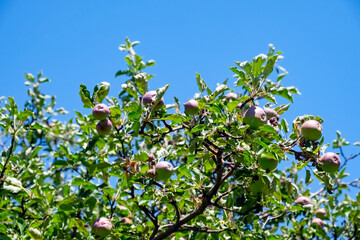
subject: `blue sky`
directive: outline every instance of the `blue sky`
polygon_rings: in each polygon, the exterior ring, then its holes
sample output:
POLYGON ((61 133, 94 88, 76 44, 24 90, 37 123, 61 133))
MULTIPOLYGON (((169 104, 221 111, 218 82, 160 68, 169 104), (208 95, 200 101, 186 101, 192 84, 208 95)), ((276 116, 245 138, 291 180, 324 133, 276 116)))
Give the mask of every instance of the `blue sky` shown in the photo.
MULTIPOLYGON (((359 57, 360 53, 360 4, 357 0, 281 1, 187 1, 105 1, 36 1, 0 1, 0 96, 13 96, 21 107, 25 99, 24 72, 31 72, 35 74, 40 70, 53 81, 45 87, 46 93, 57 96, 57 107, 63 106, 74 116, 73 110, 81 110, 82 104, 78 95, 80 83, 84 84, 91 88, 96 84, 104 81, 110 82, 112 87, 111 94, 115 96, 121 90, 122 79, 113 77, 117 71, 125 68, 124 55, 117 49, 127 36, 133 41, 138 40, 142 42, 135 50, 147 60, 154 59, 157 64, 148 71, 156 76, 150 83, 150 88, 155 89, 169 83, 170 87, 165 96, 165 100, 173 101, 173 96, 177 96, 182 103, 193 96, 197 89, 194 73, 199 73, 213 90, 217 83, 229 78, 232 83, 232 72, 227 68, 235 65, 234 60, 240 61, 249 60, 260 53, 266 53, 270 42, 285 55, 281 65, 288 70, 289 74, 283 81, 285 85, 298 87, 302 95, 294 98, 294 103, 284 116, 290 124, 295 117, 306 114, 318 115, 325 119, 324 130, 325 142, 331 142, 335 137, 335 131, 339 129, 350 142, 360 141, 359 119, 360 85, 359 57)), ((360 158, 350 163, 349 171, 354 178, 358 173, 360 158)), ((360 151, 360 147, 352 147, 344 150, 346 154, 356 153, 360 151)), ((91 113, 86 108, 83 113, 91 113)))

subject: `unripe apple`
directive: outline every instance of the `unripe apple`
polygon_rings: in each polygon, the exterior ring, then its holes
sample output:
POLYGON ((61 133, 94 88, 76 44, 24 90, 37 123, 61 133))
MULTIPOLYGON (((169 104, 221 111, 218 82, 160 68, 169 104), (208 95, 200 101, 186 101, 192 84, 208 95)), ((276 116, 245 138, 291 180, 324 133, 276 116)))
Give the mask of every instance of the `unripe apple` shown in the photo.
POLYGON ((233 92, 229 92, 225 97, 225 100, 229 101, 230 100, 236 100, 238 96, 237 95, 237 94, 233 92))
POLYGON ((96 104, 92 111, 92 116, 93 114, 94 119, 99 120, 105 120, 107 118, 110 113, 110 109, 105 104, 99 103, 101 104, 96 104))
POLYGON ((152 153, 148 153, 148 161, 150 162, 154 162, 155 161, 155 157, 152 153))
POLYGON ((322 219, 326 218, 327 214, 326 215, 326 210, 322 208, 318 209, 317 209, 315 213, 316 218, 322 219))
MULTIPOLYGON (((148 91, 150 92, 146 92, 143 97, 143 103, 146 105, 153 104, 155 103, 153 99, 156 95, 157 94, 156 91, 148 91)), ((154 110, 157 110, 161 108, 164 104, 164 99, 163 96, 154 108, 154 110)))
POLYGON ((250 128, 255 129, 265 124, 267 120, 266 114, 262 108, 254 106, 251 106, 245 113, 243 120, 244 123, 250 126, 250 128))
POLYGON ((272 171, 276 168, 278 164, 278 160, 275 158, 269 155, 262 153, 259 157, 258 155, 258 160, 259 166, 263 169, 267 171, 272 171))
POLYGON ((101 217, 95 221, 92 227, 92 230, 94 234, 101 237, 105 237, 109 235, 111 232, 112 226, 111 222, 108 218, 102 217, 101 217))
POLYGON ((329 173, 334 173, 338 171, 340 166, 340 160, 339 156, 335 153, 331 152, 327 152, 320 158, 319 163, 320 168, 329 173))
POLYGON ((190 99, 192 100, 188 100, 185 104, 184 102, 185 112, 185 113, 189 115, 194 115, 198 113, 199 111, 198 102, 196 100, 190 99))
POLYGON ((324 227, 324 222, 319 218, 314 218, 311 223, 312 225, 316 225, 322 228, 324 227))
POLYGON ((274 117, 278 120, 280 119, 280 115, 274 110, 269 108, 264 108, 264 110, 266 114, 268 120, 274 117))
POLYGON ((156 177, 156 170, 154 169, 149 169, 146 174, 148 177, 155 179, 156 177))
POLYGON ((322 135, 322 126, 318 121, 314 120, 308 120, 303 123, 301 127, 301 133, 304 138, 311 141, 316 141, 320 139, 322 135))
POLYGON ((303 196, 301 196, 299 197, 295 200, 296 205, 297 204, 299 204, 303 206, 310 204, 311 204, 311 202, 310 198, 303 196))
POLYGON ((122 217, 124 218, 121 218, 120 222, 124 223, 125 224, 131 224, 134 222, 132 220, 127 217, 122 217))
POLYGON ((103 135, 109 135, 111 133, 112 129, 112 124, 110 120, 108 119, 106 119, 101 121, 96 125, 96 129, 98 133, 98 134, 103 135))
POLYGON ((156 179, 159 180, 166 180, 170 178, 172 176, 173 172, 173 168, 171 164, 165 161, 161 161, 156 164, 156 179))

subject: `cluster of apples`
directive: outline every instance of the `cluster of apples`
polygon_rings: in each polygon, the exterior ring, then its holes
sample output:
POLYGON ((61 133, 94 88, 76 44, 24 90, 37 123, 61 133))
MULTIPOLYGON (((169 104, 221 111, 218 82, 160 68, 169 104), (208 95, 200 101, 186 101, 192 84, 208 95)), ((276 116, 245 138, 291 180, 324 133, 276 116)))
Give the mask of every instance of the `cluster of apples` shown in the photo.
MULTIPOLYGON (((155 168, 152 168, 147 171, 147 176, 156 180, 160 180, 165 181, 169 179, 173 174, 174 170, 172 166, 169 162, 163 161, 159 161, 155 166, 155 168)), ((148 161, 150 162, 150 166, 152 166, 155 161, 155 157, 154 155, 150 153, 148 161)))
MULTIPOLYGON (((93 223, 92 228, 92 232, 97 236, 101 237, 105 237, 109 235, 113 226, 110 219, 109 219, 105 217, 100 217, 93 223)), ((132 220, 126 217, 124 217, 119 221, 125 224, 132 224, 132 220)))
POLYGON ((101 135, 108 135, 111 133, 112 129, 112 123, 108 117, 110 115, 110 111, 109 107, 104 104, 100 103, 101 104, 96 104, 92 111, 92 114, 95 120, 101 120, 97 123, 96 128, 97 132, 101 135))
MULTIPOLYGON (((301 133, 303 137, 307 140, 312 141, 316 141, 320 139, 322 135, 322 126, 318 121, 314 120, 306 120, 301 126, 301 133)), ((338 155, 336 153, 332 152, 328 152, 324 154, 323 154, 318 161, 318 166, 323 170, 328 173, 332 174, 338 171, 340 166, 340 159, 338 155)))
MULTIPOLYGON (((311 224, 323 228, 324 226, 324 222, 323 220, 327 217, 326 210, 322 208, 320 208, 315 211, 315 218, 313 218, 311 224)), ((305 196, 299 196, 295 201, 295 203, 304 206, 311 205, 312 203, 310 198, 305 196)))

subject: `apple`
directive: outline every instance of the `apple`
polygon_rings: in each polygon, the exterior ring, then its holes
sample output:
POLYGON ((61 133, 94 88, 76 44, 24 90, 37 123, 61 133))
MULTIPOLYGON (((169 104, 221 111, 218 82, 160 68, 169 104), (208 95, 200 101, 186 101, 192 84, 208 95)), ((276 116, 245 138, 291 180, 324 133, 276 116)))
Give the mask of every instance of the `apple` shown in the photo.
POLYGON ((188 100, 185 104, 184 102, 185 112, 188 115, 194 115, 198 113, 199 111, 198 102, 196 100, 190 99, 192 100, 188 100))
POLYGON ((262 108, 254 106, 251 106, 245 113, 243 120, 244 123, 250 126, 250 128, 255 129, 265 124, 267 120, 266 114, 264 110, 262 108))
POLYGON ((203 198, 203 194, 199 194, 198 197, 198 199, 202 199, 203 198))
POLYGON ((92 116, 93 114, 94 119, 99 120, 105 120, 107 118, 110 113, 110 109, 105 104, 99 103, 101 104, 96 104, 92 111, 92 116))
POLYGON ((96 126, 96 128, 97 132, 101 135, 109 135, 111 133, 112 129, 112 124, 110 120, 108 119, 107 119, 100 121, 96 126))
POLYGON ((299 204, 303 206, 307 205, 312 203, 309 197, 301 196, 299 197, 295 200, 296 205, 297 204, 299 204))
POLYGON ((321 156, 319 163, 320 168, 329 173, 334 173, 338 171, 340 166, 340 160, 339 156, 335 153, 331 152, 328 152, 321 156))
POLYGON ((156 177, 156 170, 154 169, 149 169, 146 174, 148 177, 155 179, 156 177))
POLYGON ((112 225, 110 220, 109 219, 104 217, 100 217, 100 218, 96 220, 92 226, 92 230, 94 234, 101 237, 105 237, 109 235, 111 233, 112 225))
POLYGON ((280 119, 280 115, 274 110, 269 108, 264 108, 265 114, 266 112, 267 119, 270 119, 274 117, 278 120, 280 119))
POLYGON ((301 127, 301 133, 304 138, 311 141, 316 141, 320 139, 322 135, 322 126, 318 121, 314 120, 308 120, 303 123, 301 127))
POLYGON ((171 164, 165 161, 161 161, 156 164, 156 179, 159 180, 166 180, 170 178, 172 176, 173 172, 173 168, 171 164))
POLYGON ((278 164, 278 160, 270 155, 263 153, 258 156, 258 162, 261 169, 268 171, 272 171, 276 168, 278 164))
POLYGON ((236 100, 238 96, 237 95, 237 94, 233 92, 229 92, 225 97, 225 100, 229 101, 230 100, 236 100))
POLYGON ((316 218, 322 219, 326 218, 327 214, 326 215, 326 210, 322 208, 318 209, 315 211, 315 213, 316 218))
POLYGON ((155 157, 152 153, 148 153, 148 161, 150 162, 154 162, 155 161, 155 157))
POLYGON ((322 219, 318 218, 314 218, 311 223, 312 225, 316 225, 322 228, 324 227, 324 221, 323 223, 322 219))
MULTIPOLYGON (((156 91, 148 91, 150 92, 146 92, 143 97, 143 103, 146 105, 153 104, 156 102, 152 99, 157 95, 156 91)), ((161 108, 164 104, 164 99, 163 96, 154 108, 154 110, 157 110, 161 108)))
POLYGON ((133 222, 130 218, 126 217, 122 217, 124 218, 121 218, 120 222, 124 223, 125 224, 132 224, 133 222))

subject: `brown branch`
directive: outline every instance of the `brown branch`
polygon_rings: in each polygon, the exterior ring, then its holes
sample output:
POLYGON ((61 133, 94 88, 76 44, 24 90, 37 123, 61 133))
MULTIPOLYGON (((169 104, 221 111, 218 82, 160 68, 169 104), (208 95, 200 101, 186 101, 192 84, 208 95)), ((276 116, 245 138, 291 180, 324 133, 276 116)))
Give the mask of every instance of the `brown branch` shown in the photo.
POLYGON ((177 230, 182 232, 185 231, 194 231, 198 232, 213 233, 218 233, 226 231, 230 231, 235 232, 238 230, 236 229, 229 228, 221 229, 212 229, 208 227, 198 227, 189 225, 185 225, 179 229, 177 230))
POLYGON ((174 200, 169 203, 175 208, 176 216, 176 222, 179 222, 181 217, 181 213, 180 210, 177 205, 176 200, 174 200))
POLYGON ((7 170, 7 165, 9 160, 12 155, 14 148, 15 140, 15 136, 16 135, 12 136, 12 138, 10 146, 8 150, 8 155, 3 166, 3 168, 0 174, 0 188, 1 188, 5 181, 4 176, 6 168, 7 170))

